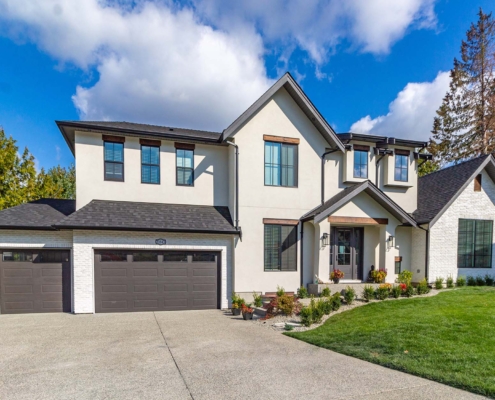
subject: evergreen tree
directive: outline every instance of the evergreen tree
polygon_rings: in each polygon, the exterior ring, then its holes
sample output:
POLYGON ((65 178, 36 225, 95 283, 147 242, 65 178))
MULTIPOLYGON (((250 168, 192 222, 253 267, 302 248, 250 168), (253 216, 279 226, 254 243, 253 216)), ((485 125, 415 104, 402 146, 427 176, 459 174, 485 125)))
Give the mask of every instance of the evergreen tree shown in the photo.
POLYGON ((5 135, 4 131, 0 127, 0 210, 14 206, 41 198, 50 198, 75 199, 75 170, 72 164, 68 169, 59 166, 51 168, 46 173, 43 168, 38 174, 35 167, 34 158, 26 147, 21 155, 14 139, 5 135))
POLYGON ((466 39, 461 42, 461 60, 454 59, 454 66, 450 73, 451 81, 449 90, 437 112, 437 116, 434 121, 429 151, 434 155, 437 165, 446 163, 457 162, 473 157, 493 152, 495 148, 495 24, 491 14, 485 14, 480 8, 477 24, 472 24, 467 33, 466 39))

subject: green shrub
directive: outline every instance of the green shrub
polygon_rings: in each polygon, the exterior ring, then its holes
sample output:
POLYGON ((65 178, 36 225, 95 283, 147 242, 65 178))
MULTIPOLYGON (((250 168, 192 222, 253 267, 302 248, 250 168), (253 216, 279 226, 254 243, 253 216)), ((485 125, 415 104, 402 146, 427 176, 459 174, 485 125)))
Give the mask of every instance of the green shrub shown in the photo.
POLYGON ((450 277, 447 277, 446 282, 446 287, 449 288, 453 288, 454 286, 454 280, 452 276, 448 276, 450 277))
POLYGON ((285 290, 284 288, 277 285, 277 289, 276 293, 277 297, 283 296, 285 294, 285 290))
POLYGON ((344 292, 344 299, 347 304, 350 305, 353 303, 355 298, 356 298, 356 294, 355 289, 349 286, 347 286, 344 292))
POLYGON ((405 270, 401 272, 398 277, 398 283, 403 283, 407 285, 410 285, 412 280, 413 275, 411 271, 405 270))
POLYGON ((304 326, 309 327, 313 322, 312 315, 312 313, 313 315, 311 306, 307 306, 302 308, 300 314, 301 322, 304 326))
POLYGON ((262 302, 262 295, 255 292, 253 292, 253 302, 255 307, 262 307, 263 303, 262 302))
POLYGON ((466 278, 462 276, 458 276, 456 284, 459 288, 460 287, 466 286, 466 278))
POLYGON ((320 309, 323 314, 328 315, 332 312, 333 308, 333 302, 331 298, 327 297, 328 298, 322 298, 316 303, 317 305, 320 309))
POLYGON ((405 296, 409 298, 413 296, 414 294, 414 287, 412 285, 408 285, 406 288, 406 290, 404 292, 405 296))
POLYGON ((483 277, 479 276, 477 276, 476 279, 476 285, 479 286, 483 286, 485 285, 485 281, 483 277))
POLYGON ((444 279, 443 277, 437 277, 435 281, 435 289, 439 289, 437 290, 443 289, 443 285, 444 279))
POLYGON ((381 285, 376 289, 375 293, 375 297, 379 300, 383 300, 387 299, 390 295, 390 288, 387 286, 381 285))
POLYGON ((332 309, 333 311, 337 311, 340 307, 341 306, 341 302, 340 293, 336 292, 332 297, 331 295, 332 309))
POLYGON ((392 297, 396 298, 396 299, 400 297, 402 293, 402 289, 401 286, 397 285, 394 285, 390 291, 392 296, 392 297))
POLYGON ((326 287, 322 289, 321 294, 322 297, 327 297, 331 295, 331 293, 330 288, 326 287))
POLYGON ((294 297, 286 294, 283 294, 285 295, 278 296, 277 300, 278 304, 277 307, 279 311, 286 315, 291 316, 294 314, 295 308, 295 304, 294 297))
POLYGON ((375 291, 372 285, 365 285, 363 291, 362 295, 366 302, 368 302, 372 299, 374 298, 375 291))
POLYGON ((307 289, 303 286, 301 286, 297 291, 297 297, 301 299, 307 298, 308 297, 308 293, 307 289))
POLYGON ((474 277, 470 276, 468 276, 467 279, 467 286, 476 286, 476 279, 474 277))
POLYGON ((232 298, 231 296, 233 308, 241 308, 242 304, 246 304, 245 300, 239 296, 239 295, 234 292, 232 292, 232 298))
POLYGON ((310 306, 312 310, 312 317, 313 323, 317 323, 321 322, 322 319, 324 314, 324 307, 325 306, 320 303, 321 299, 317 304, 314 299, 312 299, 310 305, 310 306))
POLYGON ((288 325, 290 324, 285 323, 284 330, 287 331, 291 331, 295 328, 294 327, 293 325, 288 325))
MULTIPOLYGON (((430 289, 427 282, 426 278, 425 278, 419 282, 417 287, 416 288, 417 294, 420 295, 426 294, 430 292, 430 289)), ((407 288, 406 289, 407 291, 407 288)))
POLYGON ((485 278, 485 282, 487 286, 493 286, 494 282, 494 280, 493 276, 486 274, 484 280, 485 278))

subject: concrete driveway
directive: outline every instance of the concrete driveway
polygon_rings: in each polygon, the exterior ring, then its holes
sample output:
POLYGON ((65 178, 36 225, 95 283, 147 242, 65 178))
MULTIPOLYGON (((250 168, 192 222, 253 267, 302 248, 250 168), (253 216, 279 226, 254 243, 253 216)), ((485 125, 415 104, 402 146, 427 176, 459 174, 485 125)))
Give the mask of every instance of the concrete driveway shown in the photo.
POLYGON ((461 399, 480 398, 471 394, 426 380, 398 372, 312 346, 214 310, 203 311, 83 315, 51 314, 0 316, 0 399, 248 399, 267 398, 271 399, 308 398, 343 399, 461 399))

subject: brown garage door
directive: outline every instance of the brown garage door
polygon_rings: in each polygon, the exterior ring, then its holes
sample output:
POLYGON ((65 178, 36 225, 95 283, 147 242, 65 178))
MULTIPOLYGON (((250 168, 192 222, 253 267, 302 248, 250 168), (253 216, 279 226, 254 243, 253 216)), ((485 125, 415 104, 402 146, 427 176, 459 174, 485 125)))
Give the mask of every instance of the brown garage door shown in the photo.
POLYGON ((0 313, 5 314, 30 313, 63 312, 71 312, 71 285, 70 250, 0 250, 1 254, 0 261, 0 313))
POLYGON ((219 308, 219 273, 220 258, 219 253, 211 252, 170 252, 138 251, 95 251, 95 312, 114 312, 213 309, 219 308))

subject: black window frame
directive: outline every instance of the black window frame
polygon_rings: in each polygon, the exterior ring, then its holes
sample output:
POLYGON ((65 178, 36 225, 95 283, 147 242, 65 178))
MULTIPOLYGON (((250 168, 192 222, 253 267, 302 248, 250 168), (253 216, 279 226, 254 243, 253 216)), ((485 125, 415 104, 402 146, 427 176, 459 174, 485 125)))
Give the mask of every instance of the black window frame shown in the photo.
POLYGON ((285 143, 267 140, 264 140, 264 186, 275 187, 298 188, 298 179, 299 157, 299 145, 294 143, 285 143), (278 184, 267 184, 267 175, 266 170, 267 165, 266 158, 267 144, 276 145, 280 146, 280 163, 267 163, 271 166, 276 166, 280 169, 279 180, 278 184), (290 165, 288 164, 283 164, 283 158, 282 156, 284 148, 294 148, 294 163, 291 167, 293 168, 294 181, 294 185, 284 184, 283 173, 284 167, 286 171, 284 176, 288 177, 287 171, 290 165))
POLYGON ((493 220, 469 219, 465 219, 459 218, 458 223, 457 265, 457 268, 473 269, 492 269, 493 245, 493 220), (478 266, 480 257, 484 266, 478 266))
POLYGON ((176 168, 176 186, 194 187, 195 178, 194 169, 194 149, 176 148, 176 164, 175 162, 176 168), (188 151, 192 152, 192 167, 180 167, 177 165, 178 157, 178 151, 184 151, 184 152, 188 151), (179 169, 186 170, 190 170, 191 172, 191 184, 179 183, 179 169))
POLYGON ((125 180, 125 170, 124 166, 125 158, 125 149, 124 142, 120 142, 109 140, 104 140, 103 150, 104 156, 104 180, 106 181, 119 182, 124 182, 125 180), (106 149, 105 147, 107 143, 110 143, 114 145, 121 145, 122 147, 122 161, 107 160, 106 157, 106 149), (110 178, 107 177, 107 163, 112 164, 118 164, 122 165, 122 179, 118 179, 110 178))
MULTIPOLYGON (((408 171, 409 167, 409 156, 405 154, 402 154, 396 153, 394 159, 394 181, 399 182, 408 182, 409 175, 408 171), (401 179, 397 179, 397 170, 399 169, 401 171, 405 170, 406 174, 406 178, 405 180, 401 179), (405 167, 401 164, 398 168, 397 166, 397 161, 398 157, 403 157, 406 161, 405 167)), ((401 173, 400 176, 402 175, 401 173)))
POLYGON ((264 272, 297 272, 298 268, 297 248, 298 240, 298 234, 297 225, 264 224, 263 247, 264 245, 264 272), (268 236, 277 237, 277 241, 271 245, 267 242, 268 236), (276 252, 276 261, 273 257, 276 252), (286 265, 284 269, 284 257, 286 265))
MULTIPOLYGON (((147 184, 160 185, 161 181, 160 160, 161 162, 160 146, 149 145, 141 144, 141 183, 143 184, 147 184), (143 162, 143 147, 154 148, 158 149, 158 164, 146 163, 143 162), (158 169, 158 182, 149 182, 143 181, 143 167, 157 167, 158 169)), ((151 171, 150 173, 150 181, 151 179, 151 171)))
MULTIPOLYGON (((369 173, 369 152, 368 150, 358 149, 354 149, 353 154, 354 152, 353 165, 353 176, 354 178, 363 179, 368 179, 369 173), (359 152, 359 161, 362 161, 361 160, 361 156, 363 152, 366 156, 366 176, 357 176, 356 174, 356 156, 359 152)), ((365 164, 360 162, 357 164, 361 167, 365 164)), ((358 170, 361 171, 361 168, 358 170)))

